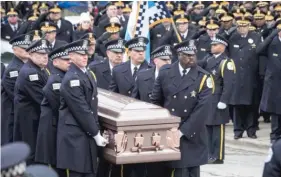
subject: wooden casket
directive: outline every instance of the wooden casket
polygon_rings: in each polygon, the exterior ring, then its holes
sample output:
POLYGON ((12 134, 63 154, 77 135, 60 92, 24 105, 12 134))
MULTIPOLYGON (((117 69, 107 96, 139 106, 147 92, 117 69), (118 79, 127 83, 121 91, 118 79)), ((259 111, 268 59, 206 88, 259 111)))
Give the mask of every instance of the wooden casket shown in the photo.
POLYGON ((102 89, 98 89, 98 112, 101 124, 104 130, 103 136, 109 140, 109 144, 104 149, 104 155, 105 159, 114 164, 127 164, 151 162, 170 161, 179 160, 181 157, 179 149, 179 145, 180 139, 178 129, 180 121, 180 117, 171 116, 168 110, 158 106, 115 93, 102 89))

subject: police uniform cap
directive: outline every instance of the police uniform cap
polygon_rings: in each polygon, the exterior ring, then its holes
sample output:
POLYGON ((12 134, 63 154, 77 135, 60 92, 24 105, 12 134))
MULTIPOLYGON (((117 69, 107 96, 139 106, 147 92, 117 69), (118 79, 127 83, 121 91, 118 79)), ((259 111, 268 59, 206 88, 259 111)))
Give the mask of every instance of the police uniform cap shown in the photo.
POLYGON ((62 47, 59 47, 51 51, 48 55, 51 61, 52 60, 53 60, 57 58, 68 60, 69 60, 69 56, 67 51, 65 50, 65 46, 60 46, 62 47))
POLYGON ((178 15, 174 17, 174 21, 177 23, 188 23, 189 22, 188 17, 188 15, 183 14, 179 14, 181 15, 178 15))
POLYGON ((215 38, 212 40, 211 45, 216 44, 222 44, 226 46, 228 46, 228 40, 223 37, 222 35, 218 34, 216 34, 215 38))
POLYGON ((247 17, 252 18, 253 16, 252 12, 249 10, 245 10, 244 16, 247 17))
POLYGON ((40 25, 40 30, 43 32, 48 33, 52 32, 56 32, 56 31, 58 28, 56 24, 52 22, 48 21, 44 21, 46 22, 42 22, 40 25))
POLYGON ((261 1, 257 3, 256 6, 261 8, 264 7, 268 6, 269 4, 269 3, 265 1, 261 1))
POLYGON ((281 12, 281 4, 279 3, 276 4, 272 7, 274 7, 274 11, 279 12, 281 12))
POLYGON ((43 2, 40 6, 39 9, 48 9, 49 7, 49 5, 43 2))
POLYGON ((225 6, 229 6, 229 2, 227 1, 222 1, 220 4, 220 5, 225 6))
POLYGON ((45 165, 32 165, 28 166, 24 174, 24 176, 29 177, 58 177, 58 175, 55 170, 52 169, 45 165))
POLYGON ((166 1, 166 6, 169 8, 173 9, 174 7, 174 3, 172 1, 168 1, 167 3, 166 1))
POLYGON ((39 12, 36 10, 33 11, 28 15, 27 20, 30 21, 36 21, 37 20, 39 16, 39 12))
POLYGON ((146 47, 149 41, 146 37, 144 37, 140 36, 142 37, 137 37, 127 41, 125 44, 125 47, 129 49, 130 50, 142 51, 146 50, 146 47))
POLYGON ((216 2, 218 1, 213 1, 212 4, 211 4, 208 6, 212 8, 216 8, 220 5, 216 2))
POLYGON ((176 4, 176 8, 175 8, 173 13, 175 17, 176 16, 182 14, 186 13, 185 12, 185 8, 184 4, 183 4, 179 2, 176 4))
POLYGON ((27 143, 21 142, 13 142, 15 143, 10 143, 5 145, 1 147, 1 176, 4 177, 14 177, 19 176, 23 174, 26 168, 26 164, 25 162, 28 157, 30 154, 30 148, 27 143))
POLYGON ((206 26, 207 29, 212 30, 218 29, 220 25, 219 22, 213 19, 209 19, 211 20, 207 21, 206 26))
POLYGON ((89 40, 85 39, 81 40, 78 40, 71 43, 65 46, 65 48, 68 53, 73 52, 83 55, 86 55, 88 50, 89 40))
POLYGON ((266 15, 265 14, 265 19, 266 21, 270 21, 274 20, 274 15, 273 17, 272 12, 268 11, 266 15))
POLYGON ((192 6, 195 8, 204 8, 205 6, 201 1, 197 1, 195 2, 194 2, 192 6))
POLYGON ((55 13, 60 13, 61 12, 61 8, 56 4, 52 6, 51 6, 49 10, 50 12, 55 13))
POLYGON ((33 10, 38 9, 39 5, 39 4, 38 0, 37 2, 33 2, 32 4, 32 8, 33 10))
POLYGON ((131 9, 129 4, 125 4, 125 6, 122 10, 123 13, 129 13, 133 10, 131 9))
POLYGON ((234 17, 235 18, 239 17, 244 16, 245 11, 243 10, 245 9, 241 9, 239 8, 234 10, 233 9, 232 13, 234 17))
POLYGON ((18 13, 14 8, 10 8, 10 9, 7 13, 8 16, 13 15, 18 15, 18 13))
POLYGON ((33 41, 28 47, 26 50, 27 52, 34 53, 38 53, 45 54, 50 52, 50 50, 49 46, 50 46, 49 42, 45 39, 41 39, 39 40, 33 41))
POLYGON ((174 48, 178 53, 181 52, 185 54, 194 55, 196 54, 196 48, 194 42, 196 41, 192 40, 185 40, 187 41, 182 41, 182 42, 174 46, 174 48))
POLYGON ((124 2, 120 1, 118 1, 114 3, 116 5, 114 6, 120 7, 124 7, 124 2))
POLYGON ((219 20, 223 22, 226 22, 231 21, 235 18, 234 17, 231 13, 223 13, 225 14, 220 14, 219 16, 219 20))
POLYGON ((92 32, 88 32, 90 33, 87 33, 79 39, 85 39, 89 40, 90 44, 91 46, 91 44, 95 44, 95 39, 96 37, 94 33, 92 32))
POLYGON ((259 20, 260 19, 264 19, 266 14, 260 10, 258 9, 253 12, 254 16, 253 14, 254 19, 259 20))
POLYGON ((31 43, 31 35, 29 34, 21 34, 23 35, 18 35, 14 37, 14 38, 9 41, 10 44, 14 47, 18 47, 26 49, 31 43))
POLYGON ((153 51, 152 50, 151 57, 152 59, 157 58, 159 58, 163 60, 170 60, 172 56, 172 47, 169 45, 165 45, 161 46, 157 48, 153 51))
POLYGON ((6 10, 0 6, 0 9, 1 13, 6 13, 6 10))
POLYGON ((108 50, 118 53, 123 53, 125 50, 125 46, 124 46, 126 42, 125 40, 121 39, 114 39, 116 40, 111 40, 106 43, 105 46, 106 50, 108 50))
POLYGON ((223 5, 219 5, 215 12, 217 14, 222 14, 227 13, 228 9, 224 6, 223 5))
POLYGON ((116 33, 120 31, 121 25, 118 23, 116 23, 112 22, 114 23, 109 23, 106 25, 105 25, 104 29, 109 33, 116 33))
POLYGON ((37 30, 32 30, 34 31, 31 31, 27 34, 30 34, 32 37, 32 41, 39 40, 43 37, 43 35, 41 31, 37 30))
POLYGON ((248 26, 250 24, 251 20, 249 17, 241 16, 243 17, 236 17, 235 19, 238 27, 239 26, 248 26))
POLYGON ((280 20, 276 22, 275 27, 276 29, 281 30, 281 20, 280 20))
POLYGON ((198 25, 201 26, 205 27, 207 22, 209 19, 206 17, 204 16, 199 20, 198 25))

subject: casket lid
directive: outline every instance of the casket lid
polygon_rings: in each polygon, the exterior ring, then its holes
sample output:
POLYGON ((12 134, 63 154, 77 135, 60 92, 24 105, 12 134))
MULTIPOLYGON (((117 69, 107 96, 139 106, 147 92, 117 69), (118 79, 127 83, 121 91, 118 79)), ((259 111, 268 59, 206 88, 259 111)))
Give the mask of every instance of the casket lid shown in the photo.
POLYGON ((161 107, 156 105, 137 100, 136 99, 119 94, 115 93, 99 88, 98 91, 98 114, 101 118, 102 122, 116 126, 144 125, 165 124, 178 123, 180 122, 180 118, 172 116, 167 109, 161 107))

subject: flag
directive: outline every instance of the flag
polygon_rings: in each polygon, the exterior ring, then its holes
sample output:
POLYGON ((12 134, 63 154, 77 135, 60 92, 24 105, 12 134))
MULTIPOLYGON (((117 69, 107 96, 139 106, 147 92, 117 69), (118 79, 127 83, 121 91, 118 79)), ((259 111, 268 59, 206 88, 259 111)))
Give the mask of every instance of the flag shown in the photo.
MULTIPOLYGON (((149 43, 147 44, 145 57, 148 63, 149 61, 150 63, 150 28, 151 28, 160 23, 166 21, 172 21, 172 18, 170 13, 165 4, 165 2, 147 1, 133 1, 132 7, 132 11, 130 15, 127 27, 125 36, 125 40, 127 41, 135 37, 139 37, 141 36, 146 37, 149 39, 149 43)), ((125 54, 123 59, 127 60, 127 54, 125 54)))

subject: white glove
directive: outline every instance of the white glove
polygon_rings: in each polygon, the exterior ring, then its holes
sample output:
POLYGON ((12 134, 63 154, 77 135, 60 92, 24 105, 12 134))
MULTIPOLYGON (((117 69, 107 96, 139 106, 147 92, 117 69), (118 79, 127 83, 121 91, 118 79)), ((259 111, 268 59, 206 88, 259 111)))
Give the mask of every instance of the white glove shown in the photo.
POLYGON ((101 136, 100 131, 99 131, 97 135, 93 137, 95 139, 97 146, 101 146, 102 147, 106 146, 107 143, 108 145, 108 140, 101 136))
POLYGON ((184 134, 179 130, 179 137, 181 138, 184 134))
POLYGON ((217 106, 218 109, 225 109, 227 106, 225 103, 221 102, 219 102, 217 106))

